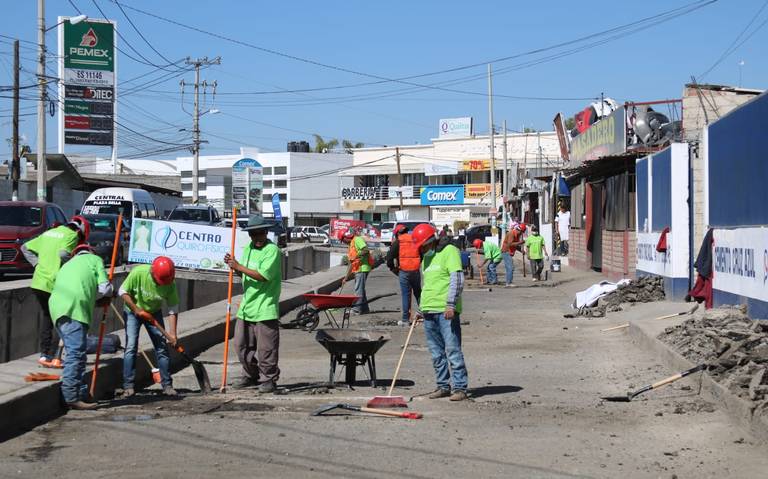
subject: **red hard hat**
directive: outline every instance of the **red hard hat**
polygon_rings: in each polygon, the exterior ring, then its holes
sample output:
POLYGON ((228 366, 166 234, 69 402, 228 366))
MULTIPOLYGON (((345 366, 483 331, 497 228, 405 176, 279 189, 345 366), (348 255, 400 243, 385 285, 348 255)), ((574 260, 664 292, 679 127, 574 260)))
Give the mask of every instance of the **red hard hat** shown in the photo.
POLYGON ((527 228, 526 224, 525 223, 521 223, 519 226, 519 228, 521 232, 525 232, 527 228))
POLYGON ((172 283, 175 277, 175 266, 172 260, 165 256, 158 256, 153 262, 151 266, 151 275, 155 282, 161 285, 168 285, 172 283))
POLYGON ((482 240, 478 238, 473 241, 473 246, 477 249, 479 249, 483 247, 483 242, 482 240))
POLYGON ((348 229, 344 231, 342 238, 344 241, 349 242, 354 238, 355 234, 354 229, 350 228, 348 228, 348 229))
POLYGON ((67 224, 75 226, 78 232, 80 233, 82 242, 86 242, 88 239, 90 231, 90 226, 88 220, 81 216, 77 215, 71 218, 67 224))
POLYGON ((435 239, 436 229, 431 224, 423 223, 418 225, 413 229, 412 236, 414 244, 417 248, 419 248, 430 241, 435 239))
POLYGON ((397 224, 394 229, 393 232, 394 235, 397 235, 401 233, 399 232, 403 232, 407 230, 407 228, 405 225, 401 224, 397 224))
POLYGON ((86 251, 93 254, 94 250, 92 246, 87 243, 81 243, 74 248, 70 256, 74 256, 83 251, 86 251))

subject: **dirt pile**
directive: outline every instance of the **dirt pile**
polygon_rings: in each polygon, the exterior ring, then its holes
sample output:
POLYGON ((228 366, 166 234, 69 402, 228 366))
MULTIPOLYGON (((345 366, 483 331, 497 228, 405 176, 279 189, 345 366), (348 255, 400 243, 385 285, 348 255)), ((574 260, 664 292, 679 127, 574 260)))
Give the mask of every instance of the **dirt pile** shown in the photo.
POLYGON ((768 407, 768 322, 764 321, 751 320, 743 307, 726 306, 698 313, 678 326, 668 328, 659 335, 659 339, 671 345, 686 358, 696 363, 708 363, 708 374, 741 398, 757 402, 756 408, 764 410, 768 407))
POLYGON ((645 303, 650 302, 661 301, 665 299, 663 277, 647 276, 618 286, 617 290, 599 299, 597 303, 593 306, 585 306, 571 313, 563 316, 568 318, 579 317, 589 317, 593 318, 604 317, 607 312, 623 311, 622 304, 645 303))

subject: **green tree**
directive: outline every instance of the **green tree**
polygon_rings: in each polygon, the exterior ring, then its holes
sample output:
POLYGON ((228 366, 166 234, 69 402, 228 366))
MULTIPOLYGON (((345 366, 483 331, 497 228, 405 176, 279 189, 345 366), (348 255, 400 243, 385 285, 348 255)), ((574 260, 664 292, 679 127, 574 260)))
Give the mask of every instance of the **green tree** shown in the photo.
POLYGON ((575 121, 574 117, 570 117, 565 120, 565 128, 568 130, 572 130, 575 126, 575 121))
POLYGON ((351 154, 352 153, 352 149, 358 148, 362 148, 365 146, 364 143, 360 142, 354 143, 348 140, 343 140, 342 142, 342 146, 346 152, 351 154))
POLYGON ((332 139, 326 142, 321 136, 317 134, 313 134, 315 141, 314 152, 319 153, 327 153, 331 151, 339 145, 339 141, 336 139, 332 139))

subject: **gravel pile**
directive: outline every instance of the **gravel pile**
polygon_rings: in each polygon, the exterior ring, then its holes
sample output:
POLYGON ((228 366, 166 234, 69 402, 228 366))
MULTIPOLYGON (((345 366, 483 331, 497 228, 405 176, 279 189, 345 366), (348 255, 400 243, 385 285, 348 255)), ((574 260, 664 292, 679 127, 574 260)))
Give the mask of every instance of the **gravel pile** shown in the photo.
POLYGON ((622 304, 644 303, 650 302, 661 301, 665 299, 663 277, 647 276, 632 281, 628 284, 619 285, 617 290, 599 299, 596 305, 590 307, 585 306, 574 312, 564 315, 566 318, 581 317, 588 317, 593 318, 604 317, 607 312, 615 312, 623 310, 622 304))
POLYGON ((768 407, 768 322, 764 321, 751 320, 747 315, 744 307, 724 306, 698 313, 678 326, 668 328, 659 335, 659 339, 671 345, 685 357, 695 363, 708 363, 708 374, 739 397, 756 402, 756 407, 762 411, 768 407))

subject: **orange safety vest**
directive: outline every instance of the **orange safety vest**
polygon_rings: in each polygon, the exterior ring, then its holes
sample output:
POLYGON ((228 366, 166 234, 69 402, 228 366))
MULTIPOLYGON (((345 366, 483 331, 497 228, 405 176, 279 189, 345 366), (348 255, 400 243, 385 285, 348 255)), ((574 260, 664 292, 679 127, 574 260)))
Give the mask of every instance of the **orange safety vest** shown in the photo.
POLYGON ((417 271, 420 267, 420 258, 419 251, 415 244, 411 235, 406 233, 399 235, 397 239, 399 244, 399 255, 398 257, 399 269, 403 271, 417 271))
MULTIPOLYGON (((348 250, 348 259, 352 265, 351 272, 354 273, 358 272, 360 270, 361 262, 360 258, 358 256, 357 250, 354 245, 354 237, 349 245, 348 250)), ((373 256, 369 250, 368 259, 368 263, 372 268, 374 265, 374 261, 373 256)))

